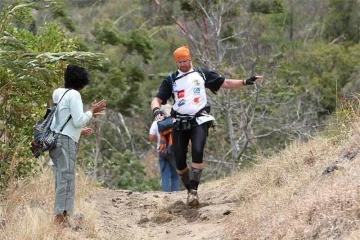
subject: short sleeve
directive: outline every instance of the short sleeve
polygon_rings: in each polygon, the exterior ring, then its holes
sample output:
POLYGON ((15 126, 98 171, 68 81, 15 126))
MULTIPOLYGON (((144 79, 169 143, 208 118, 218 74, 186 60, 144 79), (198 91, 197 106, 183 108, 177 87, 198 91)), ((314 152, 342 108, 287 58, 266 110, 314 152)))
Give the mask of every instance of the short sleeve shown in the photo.
POLYGON ((157 135, 158 128, 157 123, 157 121, 153 121, 153 122, 150 128, 149 133, 151 135, 157 135))
POLYGON ((214 71, 211 71, 207 69, 201 68, 205 76, 205 87, 210 89, 215 95, 225 80, 225 76, 221 75, 214 71))
POLYGON ((167 100, 171 97, 172 93, 171 79, 168 77, 164 79, 159 88, 159 90, 157 94, 156 93, 156 97, 162 100, 163 101, 162 104, 166 104, 167 100))

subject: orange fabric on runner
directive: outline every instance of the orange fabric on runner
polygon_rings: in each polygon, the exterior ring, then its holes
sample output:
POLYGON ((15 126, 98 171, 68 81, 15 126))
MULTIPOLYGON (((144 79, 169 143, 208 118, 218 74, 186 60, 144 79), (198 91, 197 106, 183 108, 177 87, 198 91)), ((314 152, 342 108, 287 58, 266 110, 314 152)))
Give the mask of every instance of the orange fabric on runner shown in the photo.
POLYGON ((181 60, 191 60, 191 57, 188 46, 182 46, 184 47, 180 47, 176 49, 173 53, 175 63, 176 62, 177 62, 181 60))

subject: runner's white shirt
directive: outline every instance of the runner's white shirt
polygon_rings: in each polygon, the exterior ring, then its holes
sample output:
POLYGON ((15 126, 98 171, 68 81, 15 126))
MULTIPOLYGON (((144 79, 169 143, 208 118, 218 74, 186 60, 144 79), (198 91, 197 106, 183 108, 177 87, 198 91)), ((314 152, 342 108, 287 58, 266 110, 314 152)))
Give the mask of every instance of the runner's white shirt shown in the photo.
POLYGON ((172 108, 177 112, 181 114, 194 115, 202 109, 204 108, 207 102, 206 92, 205 85, 205 81, 201 75, 193 69, 191 69, 189 74, 186 74, 178 70, 178 74, 176 76, 177 80, 173 84, 173 91, 175 99, 175 102, 172 108))

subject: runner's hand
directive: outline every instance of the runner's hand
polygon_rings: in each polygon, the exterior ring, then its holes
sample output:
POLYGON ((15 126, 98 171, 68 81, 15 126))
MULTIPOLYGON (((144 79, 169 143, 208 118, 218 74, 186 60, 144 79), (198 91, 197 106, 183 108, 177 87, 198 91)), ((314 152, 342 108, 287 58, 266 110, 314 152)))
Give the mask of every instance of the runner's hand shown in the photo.
POLYGON ((243 84, 246 85, 251 85, 255 83, 255 81, 259 79, 260 81, 263 77, 261 76, 253 76, 245 80, 243 80, 243 84))

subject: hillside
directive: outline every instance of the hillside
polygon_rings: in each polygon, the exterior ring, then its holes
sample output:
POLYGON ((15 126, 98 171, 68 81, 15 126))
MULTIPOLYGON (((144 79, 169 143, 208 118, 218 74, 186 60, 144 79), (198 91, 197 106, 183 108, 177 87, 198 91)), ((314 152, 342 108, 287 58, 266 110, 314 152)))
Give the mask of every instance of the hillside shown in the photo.
POLYGON ((253 168, 239 172, 228 178, 201 184, 199 196, 201 201, 199 208, 190 208, 184 205, 186 195, 185 191, 173 193, 153 192, 133 192, 126 190, 113 190, 94 187, 82 174, 78 174, 76 212, 70 220, 70 225, 63 230, 53 228, 51 211, 52 207, 52 174, 46 166, 42 178, 20 182, 7 192, 7 198, 2 201, 0 214, 1 220, 0 238, 5 240, 12 239, 164 239, 360 239, 359 223, 360 219, 359 189, 360 171, 360 121, 355 121, 350 129, 343 129, 336 136, 328 137, 319 136, 305 143, 294 143, 272 158, 259 160, 253 168))

